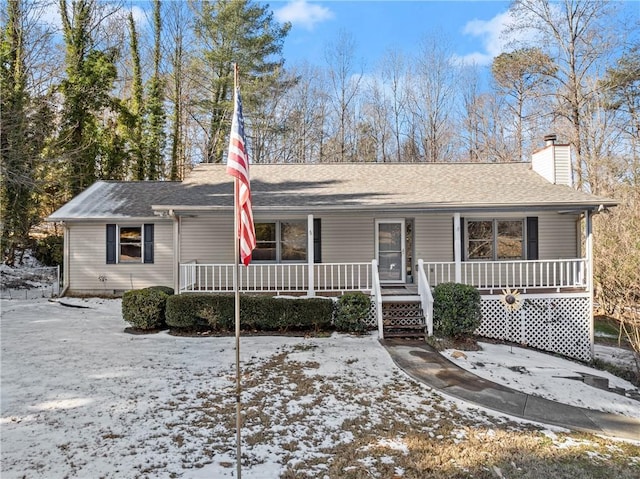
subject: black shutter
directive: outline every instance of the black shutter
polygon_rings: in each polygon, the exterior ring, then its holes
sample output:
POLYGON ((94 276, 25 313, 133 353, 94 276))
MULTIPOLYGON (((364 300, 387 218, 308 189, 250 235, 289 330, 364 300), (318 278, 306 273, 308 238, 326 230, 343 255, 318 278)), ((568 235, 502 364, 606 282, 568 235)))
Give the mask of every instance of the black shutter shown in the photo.
MULTIPOLYGON (((465 226, 464 219, 462 216, 460 219, 460 230, 461 252, 461 261, 465 261, 465 226)), ((455 217, 452 219, 453 229, 452 227, 453 240, 452 245, 453 243, 453 253, 452 257, 455 262, 455 232, 456 222, 455 217)))
POLYGON ((461 261, 465 261, 466 255, 465 233, 465 221, 464 217, 460 217, 460 230, 461 252, 461 261))
POLYGON ((526 217, 527 253, 527 260, 538 260, 539 256, 538 225, 538 217, 526 217))
POLYGON ((143 247, 144 255, 144 263, 154 263, 154 224, 144 224, 144 249, 143 247))
POLYGON ((313 236, 314 258, 314 263, 322 263, 321 250, 322 252, 321 243, 321 220, 318 218, 313 218, 313 236))
POLYGON ((115 224, 106 224, 106 264, 116 264, 116 258, 117 240, 116 238, 117 228, 115 224))

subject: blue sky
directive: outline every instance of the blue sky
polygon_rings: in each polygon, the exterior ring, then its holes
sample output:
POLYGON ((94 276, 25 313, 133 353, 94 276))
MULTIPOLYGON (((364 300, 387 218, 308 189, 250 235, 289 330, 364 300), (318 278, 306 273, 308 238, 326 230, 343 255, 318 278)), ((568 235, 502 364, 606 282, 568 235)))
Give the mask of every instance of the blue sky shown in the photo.
POLYGON ((372 69, 388 48, 396 48, 408 55, 416 52, 419 42, 426 35, 436 33, 450 38, 456 56, 467 62, 485 66, 490 64, 491 60, 503 50, 504 43, 500 36, 500 31, 507 17, 508 1, 345 1, 292 0, 268 2, 279 22, 289 21, 293 24, 284 46, 284 56, 288 65, 294 65, 304 60, 315 65, 325 65, 324 53, 328 42, 334 41, 342 30, 351 35, 356 45, 355 58, 364 60, 366 70, 372 69))

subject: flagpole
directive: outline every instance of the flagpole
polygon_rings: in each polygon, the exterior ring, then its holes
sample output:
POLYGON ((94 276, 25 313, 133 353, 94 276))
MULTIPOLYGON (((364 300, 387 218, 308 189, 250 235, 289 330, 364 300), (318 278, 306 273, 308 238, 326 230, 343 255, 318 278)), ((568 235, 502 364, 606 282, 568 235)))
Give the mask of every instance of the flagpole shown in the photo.
POLYGON ((240 303, 239 280, 240 271, 239 250, 239 246, 240 238, 238 233, 239 229, 238 218, 238 201, 237 201, 239 189, 239 180, 236 178, 234 182, 234 230, 235 239, 234 244, 235 246, 234 259, 236 266, 236 271, 234 277, 235 305, 235 334, 236 364, 236 436, 237 446, 236 451, 237 461, 237 478, 241 479, 241 386, 240 363, 240 303))
MULTIPOLYGON (((235 338, 236 360, 236 440, 237 444, 236 449, 236 460, 237 478, 241 479, 241 386, 240 363, 240 294, 239 290, 240 266, 240 232, 239 217, 240 213, 239 208, 239 179, 235 177, 234 186, 234 258, 236 268, 234 279, 235 303, 235 338)), ((238 66, 236 62, 234 65, 234 100, 238 84, 238 66)))

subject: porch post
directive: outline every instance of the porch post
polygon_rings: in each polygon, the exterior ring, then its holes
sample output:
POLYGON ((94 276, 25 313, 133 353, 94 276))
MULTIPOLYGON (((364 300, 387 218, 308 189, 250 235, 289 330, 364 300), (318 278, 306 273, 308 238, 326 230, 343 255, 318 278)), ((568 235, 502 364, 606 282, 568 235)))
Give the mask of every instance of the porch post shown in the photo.
POLYGON ((314 279, 314 235, 313 237, 314 229, 314 219, 313 214, 309 214, 307 219, 308 239, 307 249, 308 269, 308 287, 307 296, 315 296, 314 279))
POLYGON ((461 233, 461 215, 457 211, 454 215, 454 250, 455 272, 455 283, 461 283, 461 266, 462 256, 461 233))
POLYGON ((587 290, 591 292, 593 291, 593 256, 592 211, 585 211, 585 255, 587 270, 585 273, 586 275, 586 280, 587 290))
POLYGON ((587 290, 589 294, 589 316, 590 318, 589 325, 591 352, 591 357, 594 358, 594 328, 593 305, 594 296, 593 285, 593 243, 592 220, 592 212, 588 209, 585 213, 585 237, 586 281, 587 290))
POLYGON ((180 255, 180 227, 179 229, 180 222, 179 218, 173 210, 169 210, 169 215, 173 222, 173 244, 174 252, 173 250, 174 289, 175 295, 180 293, 181 280, 180 255))

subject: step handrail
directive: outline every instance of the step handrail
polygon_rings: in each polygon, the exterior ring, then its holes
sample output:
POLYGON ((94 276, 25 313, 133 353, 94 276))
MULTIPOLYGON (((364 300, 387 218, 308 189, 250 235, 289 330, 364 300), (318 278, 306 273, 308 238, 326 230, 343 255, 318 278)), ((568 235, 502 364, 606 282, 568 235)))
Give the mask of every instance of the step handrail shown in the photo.
POLYGON ((382 293, 379 276, 377 259, 372 259, 372 284, 371 295, 374 302, 377 322, 378 326, 379 339, 384 339, 384 327, 382 305, 382 293))
POLYGON ((433 336, 433 305, 434 301, 430 286, 427 279, 427 276, 424 269, 424 261, 420 258, 418 261, 418 292, 420 296, 424 317, 425 315, 428 336, 433 336))

